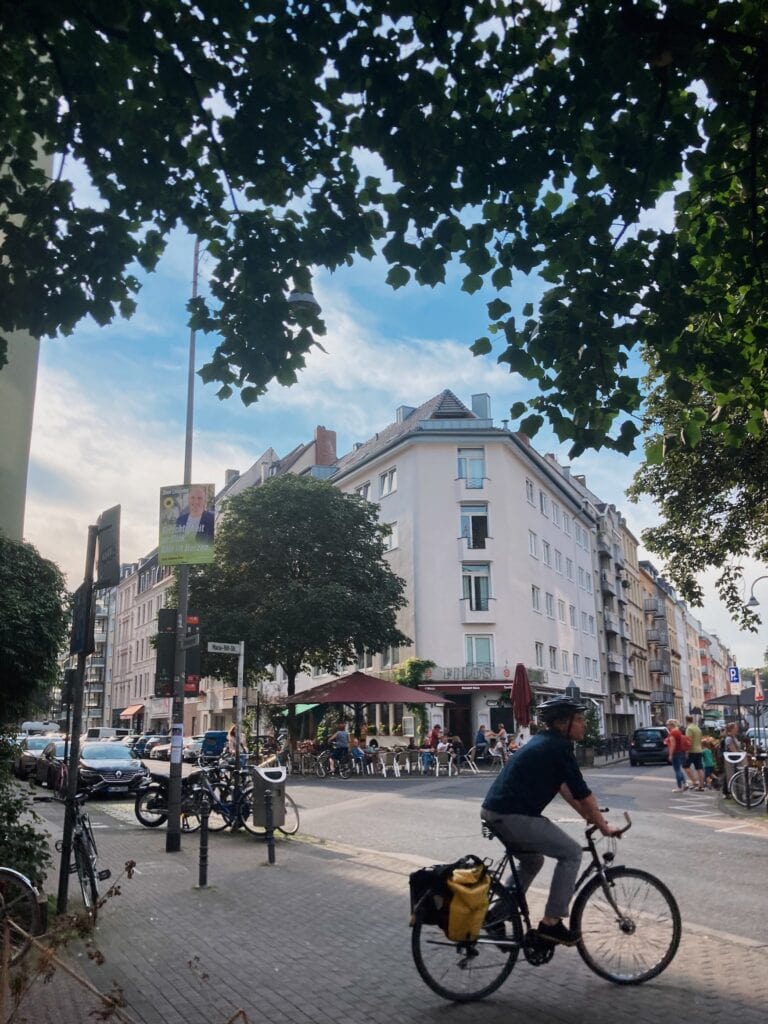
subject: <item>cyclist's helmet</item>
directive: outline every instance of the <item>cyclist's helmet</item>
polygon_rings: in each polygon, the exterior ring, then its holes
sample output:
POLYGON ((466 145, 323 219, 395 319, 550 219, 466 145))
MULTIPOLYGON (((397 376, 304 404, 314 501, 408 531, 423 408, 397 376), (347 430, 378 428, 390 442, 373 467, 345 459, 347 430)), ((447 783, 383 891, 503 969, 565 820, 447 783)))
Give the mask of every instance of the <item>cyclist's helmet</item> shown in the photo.
POLYGON ((571 697, 560 696, 552 698, 537 707, 537 714, 541 721, 548 725, 552 722, 569 718, 577 714, 586 712, 587 706, 579 700, 571 697))

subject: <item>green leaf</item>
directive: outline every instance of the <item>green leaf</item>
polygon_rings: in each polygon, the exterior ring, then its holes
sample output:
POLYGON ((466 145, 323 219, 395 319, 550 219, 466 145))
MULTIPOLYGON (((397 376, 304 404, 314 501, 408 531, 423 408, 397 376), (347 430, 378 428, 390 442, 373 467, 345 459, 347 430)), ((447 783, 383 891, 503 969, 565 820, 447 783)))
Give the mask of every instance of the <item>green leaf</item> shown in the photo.
POLYGON ((475 356, 486 355, 492 351, 492 345, 490 341, 487 337, 482 337, 475 340, 470 349, 475 356))
POLYGON ((511 312, 511 306, 506 302, 497 298, 488 303, 488 316, 494 321, 501 319, 501 317, 511 312))
POLYGON ((407 284, 410 280, 411 275, 409 270, 401 265, 398 265, 391 268, 388 273, 386 279, 387 283, 395 289, 402 287, 407 284))

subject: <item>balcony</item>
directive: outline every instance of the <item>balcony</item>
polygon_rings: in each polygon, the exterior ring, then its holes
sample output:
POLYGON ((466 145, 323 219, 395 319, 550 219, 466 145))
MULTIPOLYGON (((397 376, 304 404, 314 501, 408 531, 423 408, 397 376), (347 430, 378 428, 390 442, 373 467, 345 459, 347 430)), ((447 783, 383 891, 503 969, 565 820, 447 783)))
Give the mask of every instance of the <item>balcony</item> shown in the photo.
POLYGON ((656 598, 646 598, 644 601, 644 609, 645 613, 654 614, 658 614, 660 611, 660 601, 656 598))
POLYGON ((495 612, 495 599, 492 598, 488 600, 488 606, 485 608, 472 608, 470 600, 466 598, 460 599, 461 613, 461 620, 462 624, 471 625, 490 624, 495 623, 496 619, 495 612))
POLYGON ((634 677, 634 667, 632 662, 629 658, 625 657, 622 659, 623 663, 623 672, 625 676, 628 680, 632 680, 634 677))
POLYGON ((458 537, 458 552, 460 560, 465 561, 475 559, 481 557, 483 561, 492 560, 495 556, 495 542, 493 538, 486 536, 482 538, 479 537, 475 539, 474 544, 471 537, 458 537), (477 553, 482 551, 482 556, 477 553))
POLYGON ((650 643, 658 643, 659 638, 660 634, 658 629, 653 628, 646 628, 646 640, 650 643))
POLYGON ((624 659, 619 655, 613 652, 609 652, 607 655, 607 663, 608 671, 612 673, 623 673, 623 663, 624 659))
POLYGON ((612 615, 611 613, 605 612, 604 615, 604 625, 607 633, 618 634, 619 630, 619 622, 616 616, 612 615))
POLYGON ((669 667, 667 662, 659 659, 651 659, 648 663, 649 672, 656 673, 661 673, 667 671, 669 667))
POLYGON ((597 533, 597 549, 599 554, 611 556, 611 544, 608 536, 604 533, 597 533))
POLYGON ((627 640, 631 639, 628 624, 625 618, 619 618, 619 634, 622 638, 627 640))
POLYGON ((606 572, 600 572, 600 579, 601 589, 603 593, 608 593, 615 596, 617 592, 615 577, 606 572))
POLYGON ((625 565, 625 561, 622 549, 619 545, 613 545, 613 556, 615 563, 619 568, 623 568, 625 565))

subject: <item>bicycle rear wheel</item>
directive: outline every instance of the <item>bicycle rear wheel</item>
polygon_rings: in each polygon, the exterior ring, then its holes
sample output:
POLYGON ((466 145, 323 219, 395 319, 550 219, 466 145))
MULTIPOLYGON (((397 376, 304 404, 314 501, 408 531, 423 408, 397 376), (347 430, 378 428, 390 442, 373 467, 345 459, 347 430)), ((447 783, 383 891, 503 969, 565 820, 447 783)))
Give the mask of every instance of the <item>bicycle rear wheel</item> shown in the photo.
POLYGON ((522 942, 522 926, 518 912, 504 887, 494 882, 491 887, 489 908, 484 927, 479 938, 473 942, 457 942, 449 940, 439 927, 425 924, 421 912, 417 912, 412 931, 412 954, 418 972, 427 985, 441 997, 454 1002, 470 1002, 479 1000, 497 990, 513 970, 522 942))
POLYGON ((297 833, 299 829, 299 813, 297 805, 291 797, 286 792, 285 797, 285 819, 283 824, 278 827, 281 832, 286 835, 293 835, 297 833))
POLYGON ((729 791, 734 800, 743 807, 752 808, 760 805, 766 798, 766 781, 762 770, 752 767, 741 769, 734 773, 729 785, 729 791))
POLYGON ((166 791, 161 786, 150 786, 137 794, 134 806, 135 817, 145 827, 154 828, 158 827, 166 822, 168 816, 166 791))
POLYGON ((97 917, 99 896, 96 881, 94 866, 90 856, 89 844, 80 836, 76 836, 74 842, 74 857, 84 905, 92 924, 95 925, 97 917))
POLYGON ((583 960, 596 974, 616 984, 629 985, 639 984, 658 976, 672 961, 680 944, 681 922, 679 909, 672 894, 664 884, 649 873, 631 868, 615 867, 605 871, 607 891, 600 877, 593 878, 578 895, 571 914, 571 928, 582 935, 577 947, 583 960))
POLYGON ((19 933, 12 925, 15 924, 31 936, 39 934, 41 929, 41 921, 40 910, 35 889, 26 877, 12 869, 0 868, 0 962, 7 944, 10 967, 20 962, 31 946, 31 939, 19 933))

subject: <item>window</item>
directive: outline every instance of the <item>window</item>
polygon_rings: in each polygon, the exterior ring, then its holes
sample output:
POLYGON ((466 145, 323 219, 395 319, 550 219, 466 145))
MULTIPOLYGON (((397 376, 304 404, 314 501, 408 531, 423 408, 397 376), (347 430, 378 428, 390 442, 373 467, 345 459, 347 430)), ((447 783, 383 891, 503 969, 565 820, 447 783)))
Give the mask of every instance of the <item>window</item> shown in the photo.
POLYGON ((355 494, 367 501, 370 500, 370 491, 371 485, 369 480, 363 484, 355 489, 355 494))
POLYGON ((554 596, 550 593, 545 593, 545 601, 546 613, 549 618, 554 618, 554 596))
POLYGON ((561 653, 561 659, 562 669, 563 673, 570 674, 570 665, 569 652, 562 650, 561 653))
POLYGON ((558 574, 562 575, 563 571, 563 559, 561 551, 555 548, 554 555, 554 566, 555 570, 558 574))
POLYGON ((549 517, 549 499, 548 495, 544 492, 540 490, 539 497, 540 511, 544 516, 549 517))
POLYGON ((572 628, 577 629, 577 611, 576 606, 571 604, 569 607, 570 624, 572 628))
POLYGON ((582 546, 582 529, 580 523, 574 523, 575 538, 577 545, 582 546))
POLYGON ((578 568, 578 585, 581 589, 585 589, 585 575, 584 570, 580 565, 578 568))
POLYGON ((551 567, 551 547, 549 542, 542 540, 542 555, 544 564, 551 567))
POLYGON ((366 648, 358 656, 356 663, 357 667, 362 670, 373 668, 373 653, 366 648))
POLYGON ((472 549, 483 549, 488 535, 488 508, 486 504, 464 505, 460 507, 460 537, 467 539, 467 546, 472 549))
POLYGON ((535 503, 535 491, 533 482, 529 479, 526 479, 525 483, 526 491, 526 497, 529 504, 534 505, 535 503))
POLYGON ((380 496, 386 496, 396 490, 397 486, 397 471, 395 466, 380 475, 380 496))
POLYGON ((573 653, 573 672, 576 677, 580 677, 581 673, 581 660, 579 654, 573 653))
POLYGON ((581 612, 581 627, 583 632, 586 633, 588 632, 588 620, 586 612, 581 612))
POLYGON ((489 574, 490 568, 487 563, 469 564, 465 562, 462 566, 462 577, 463 599, 468 600, 470 609, 474 611, 487 611, 489 599, 489 574))
POLYGON ((569 536, 571 535, 571 521, 570 517, 567 513, 563 513, 562 520, 562 525, 564 533, 569 536))
POLYGON ((398 522, 394 522, 386 524, 390 529, 390 534, 384 538, 385 551, 390 551, 398 547, 398 522))
POLYGON ((589 625, 589 631, 590 635, 595 636, 595 618, 593 615, 589 615, 588 619, 589 625))
POLYGON ((535 642, 535 665, 538 667, 544 667, 544 647, 543 643, 539 642, 535 642))
POLYGON ((553 523, 559 528, 561 525, 561 512, 560 508, 558 504, 553 501, 551 505, 552 517, 553 523))
POLYGON ((465 648, 466 662, 467 666, 484 665, 493 665, 492 648, 492 637, 485 635, 467 635, 465 638, 465 648))
POLYGON ((592 658, 593 676, 594 680, 599 680, 600 676, 599 675, 599 669, 597 660, 593 659, 592 658))
POLYGON ((554 646, 549 646, 549 663, 551 671, 558 672, 558 649, 554 646))
POLYGON ((458 478, 466 481, 466 488, 482 489, 485 475, 485 466, 484 449, 460 448, 458 452, 458 478))
POLYGON ((586 589, 587 593, 592 594, 593 590, 592 577, 591 572, 587 571, 585 577, 586 589))
POLYGON ((536 533, 530 530, 528 531, 529 543, 529 554, 534 557, 538 559, 538 538, 536 533))
POLYGON ((572 559, 566 557, 566 576, 569 581, 574 581, 574 564, 572 559))
POLYGON ((531 601, 533 610, 539 612, 541 611, 540 602, 540 588, 535 585, 531 585, 531 601))
POLYGON ((397 651, 398 649, 392 646, 387 646, 381 653, 381 662, 382 668, 389 667, 397 663, 397 651))
POLYGON ((565 610, 566 608, 565 601, 558 599, 557 606, 558 604, 558 618, 561 623, 565 624, 566 620, 566 615, 565 610))

